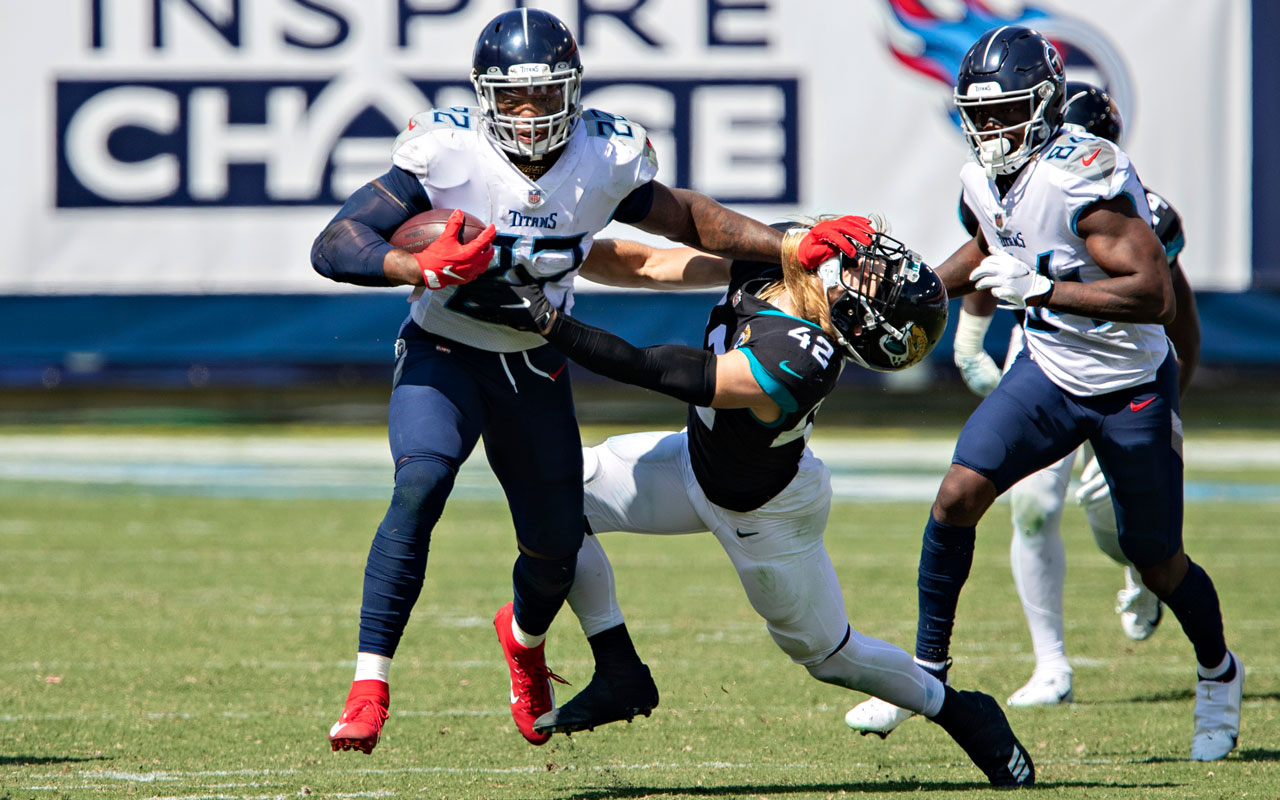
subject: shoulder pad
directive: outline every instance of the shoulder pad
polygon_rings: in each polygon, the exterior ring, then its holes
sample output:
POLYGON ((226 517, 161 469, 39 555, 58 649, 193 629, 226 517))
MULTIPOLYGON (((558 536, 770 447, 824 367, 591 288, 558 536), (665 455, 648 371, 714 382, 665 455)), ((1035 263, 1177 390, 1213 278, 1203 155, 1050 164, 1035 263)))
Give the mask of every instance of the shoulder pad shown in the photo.
POLYGON ((464 146, 460 134, 473 134, 479 116, 473 108, 460 106, 423 111, 413 116, 395 140, 392 151, 393 164, 424 179, 430 178, 429 183, 443 189, 461 182, 442 172, 451 161, 456 165, 457 161, 437 158, 442 151, 457 150, 464 146))
POLYGON ((619 165, 639 161, 647 162, 646 169, 650 180, 657 171, 658 167, 656 154, 650 142, 645 128, 623 116, 588 108, 583 111, 581 121, 590 137, 604 141, 606 151, 619 165))
POLYGON ((1117 167, 1119 149, 1111 142, 1080 131, 1068 130, 1060 133, 1044 147, 1042 158, 1044 162, 1087 182, 1109 183, 1117 167))

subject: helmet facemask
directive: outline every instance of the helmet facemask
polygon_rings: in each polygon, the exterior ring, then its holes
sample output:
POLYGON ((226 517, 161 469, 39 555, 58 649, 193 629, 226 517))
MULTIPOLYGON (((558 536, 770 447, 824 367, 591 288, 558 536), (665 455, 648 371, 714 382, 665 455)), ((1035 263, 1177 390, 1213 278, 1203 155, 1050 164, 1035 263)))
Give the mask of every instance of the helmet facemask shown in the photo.
POLYGON ((954 98, 964 134, 977 161, 984 167, 989 178, 1014 173, 1027 163, 1052 136, 1057 129, 1060 120, 1049 118, 1051 104, 1061 92, 1060 85, 1051 80, 1045 80, 1030 89, 1004 91, 996 81, 970 83, 965 94, 956 89, 954 98), (1020 135, 1020 142, 1015 148, 1010 142, 1010 138, 1017 140, 1020 135))
POLYGON ((932 347, 927 334, 910 320, 903 320, 897 310, 904 286, 920 279, 922 264, 920 257, 898 240, 882 232, 876 232, 870 245, 853 242, 858 254, 855 258, 842 254, 823 263, 817 270, 830 297, 831 326, 839 333, 838 342, 853 361, 864 367, 879 371, 895 371, 911 366, 923 358, 932 347))
POLYGON ((513 64, 505 75, 495 66, 483 73, 473 72, 472 78, 482 112, 481 123, 482 129, 498 147, 510 154, 535 160, 561 147, 567 142, 580 115, 581 67, 563 63, 556 64, 554 68, 543 63, 513 64), (523 107, 533 107, 536 113, 530 116, 508 113, 523 107))

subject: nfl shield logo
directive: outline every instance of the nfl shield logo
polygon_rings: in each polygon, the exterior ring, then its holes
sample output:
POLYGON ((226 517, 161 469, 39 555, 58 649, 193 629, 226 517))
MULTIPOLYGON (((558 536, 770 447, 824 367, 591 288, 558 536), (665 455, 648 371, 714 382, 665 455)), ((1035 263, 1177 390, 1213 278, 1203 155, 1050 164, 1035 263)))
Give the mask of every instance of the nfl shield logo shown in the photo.
POLYGON ((1003 211, 999 211, 995 213, 994 218, 995 225, 998 230, 1003 230, 1005 226, 1005 219, 1003 211))
POLYGON ((536 207, 543 202, 543 192, 539 189, 535 188, 528 191, 528 205, 536 207))

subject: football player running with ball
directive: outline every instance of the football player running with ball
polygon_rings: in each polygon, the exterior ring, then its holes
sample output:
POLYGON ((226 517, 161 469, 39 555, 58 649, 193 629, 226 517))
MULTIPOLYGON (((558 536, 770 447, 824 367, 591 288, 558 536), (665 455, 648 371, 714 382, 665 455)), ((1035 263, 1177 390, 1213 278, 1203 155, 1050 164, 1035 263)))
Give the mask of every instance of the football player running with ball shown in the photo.
MULTIPOLYGON (((1217 593, 1207 573, 1187 557, 1182 544, 1182 432, 1178 409, 1178 364, 1162 328, 1175 317, 1174 293, 1164 251, 1153 229, 1145 192, 1127 155, 1113 143, 1081 131, 1061 129, 1065 79, 1061 57, 1050 42, 1034 30, 1005 25, 984 34, 962 59, 954 98, 974 160, 961 169, 964 201, 981 223, 978 233, 937 269, 948 288, 958 294, 987 288, 1005 305, 1025 309, 1025 349, 964 426, 925 527, 918 576, 917 664, 945 677, 957 601, 972 564, 976 524, 998 496, 1025 477, 1060 460, 1088 440, 1111 489, 1121 551, 1178 620, 1194 648, 1198 678, 1191 759, 1221 760, 1237 743, 1245 667, 1227 648, 1217 593)), ((911 713, 873 699, 851 710, 846 721, 857 730, 885 735, 911 713)))
MULTIPOLYGON (((701 193, 668 188, 654 179, 658 165, 643 128, 627 119, 580 105, 582 67, 576 42, 565 24, 544 10, 518 9, 500 14, 486 25, 475 46, 472 75, 479 107, 438 108, 415 115, 394 143, 391 170, 355 192, 314 243, 311 261, 318 272, 334 280, 368 286, 425 285, 400 331, 389 411, 389 437, 396 477, 390 506, 374 536, 365 568, 355 676, 342 714, 328 734, 333 749, 373 751, 388 713, 390 665, 424 580, 430 538, 460 466, 482 437, 491 466, 508 499, 520 550, 513 571, 514 601, 499 611, 494 622, 511 674, 512 713, 522 734, 537 745, 549 738, 532 730, 532 721, 554 706, 543 648, 545 633, 569 591, 582 538, 582 450, 564 357, 537 336, 476 319, 472 314, 485 287, 510 281, 517 265, 540 283, 553 306, 569 311, 573 278, 589 254, 595 234, 613 219, 720 255, 778 261, 782 233, 726 209, 701 193), (386 239, 409 217, 432 208, 459 210, 446 233, 417 254, 392 247, 386 239), (463 211, 491 224, 482 234, 464 245, 453 235, 461 224, 463 211)), ((830 246, 814 241, 812 251, 830 256, 830 246)))
MULTIPOLYGON (((1074 452, 1057 463, 1021 480, 1010 491, 1013 533, 1010 551, 1011 567, 1032 640, 1036 664, 1030 680, 1007 699, 1010 706, 1052 705, 1073 701, 1072 671, 1065 653, 1063 595, 1066 573, 1065 551, 1061 535, 1063 509, 1075 456, 1074 452)), ((1125 588, 1118 591, 1116 609, 1124 633, 1136 642, 1151 637, 1162 618, 1162 603, 1142 582, 1139 574, 1120 549, 1114 508, 1106 481, 1088 444, 1084 446, 1085 465, 1076 499, 1083 505, 1098 548, 1125 568, 1125 588)), ((1170 270, 1176 304, 1176 318, 1164 327, 1178 358, 1180 394, 1186 391, 1199 360, 1200 326, 1193 293, 1178 259, 1185 243, 1180 215, 1160 196, 1146 188, 1146 200, 1170 270)), ((956 327, 955 359, 968 388, 984 397, 998 384, 1002 372, 981 345, 997 301, 987 291, 967 295, 956 327)), ((1066 84, 1063 123, 1118 144, 1122 143, 1123 121, 1108 92, 1083 82, 1068 80, 1066 84)), ((1011 332, 1006 366, 1010 366, 1023 345, 1023 331, 1017 326, 1011 332)), ((961 218, 970 235, 977 234, 978 221, 961 201, 961 218)))
MULTIPOLYGON (((830 473, 806 446, 819 405, 834 388, 846 357, 873 370, 896 371, 919 362, 946 328, 947 296, 938 277, 900 244, 863 220, 853 235, 857 255, 826 259, 815 272, 805 269, 811 234, 803 226, 788 229, 782 267, 745 259, 725 263, 729 290, 707 319, 705 350, 669 344, 640 348, 557 311, 535 284, 515 288, 517 298, 488 304, 506 324, 538 332, 577 363, 608 377, 671 395, 690 404, 684 432, 649 432, 618 436, 584 452, 587 534, 618 531, 666 535, 711 531, 729 555, 750 601, 780 648, 818 680, 881 697, 926 715, 949 733, 995 786, 1031 786, 1035 767, 993 698, 979 692, 957 692, 916 665, 904 650, 858 633, 848 621, 841 589, 822 539, 831 501, 830 473)), ((650 712, 658 703, 658 690, 633 647, 616 600, 612 569, 595 534, 584 538, 569 602, 592 646, 597 671, 580 694, 534 722, 534 731, 569 733, 650 712)), ((649 256, 680 259, 680 252, 659 251, 649 256)))

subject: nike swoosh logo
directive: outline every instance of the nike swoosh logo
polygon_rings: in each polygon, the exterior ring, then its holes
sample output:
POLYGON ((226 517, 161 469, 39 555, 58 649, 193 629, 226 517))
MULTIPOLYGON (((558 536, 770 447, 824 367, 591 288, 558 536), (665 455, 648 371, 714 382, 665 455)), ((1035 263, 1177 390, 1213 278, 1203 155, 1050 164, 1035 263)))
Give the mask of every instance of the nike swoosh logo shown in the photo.
POLYGON ((1150 404, 1157 398, 1152 397, 1140 403, 1136 401, 1131 401, 1130 407, 1133 412, 1139 412, 1150 404))
POLYGON ((800 375, 793 370, 788 367, 789 360, 785 360, 779 363, 779 367, 786 372, 794 376, 803 380, 803 376, 800 375))
POLYGON ((1095 160, 1097 156, 1101 151, 1101 146, 1091 154, 1091 155, 1081 160, 1082 165, 1089 166, 1095 160))
POLYGON ((736 535, 740 538, 746 538, 757 535, 760 531, 744 532, 735 528, 736 535))
POLYGON ((559 376, 566 368, 567 364, 563 364, 554 371, 549 373, 552 380, 556 380, 559 376))
POLYGON ((522 298, 522 303, 504 304, 499 307, 509 309, 528 308, 532 306, 528 298, 522 298))
POLYGON ((348 723, 346 723, 339 721, 332 726, 329 733, 329 738, 337 738, 340 732, 348 723))
POLYGON ((512 684, 509 690, 510 696, 510 702, 513 706, 519 703, 520 698, 518 696, 514 691, 514 687, 512 684))

